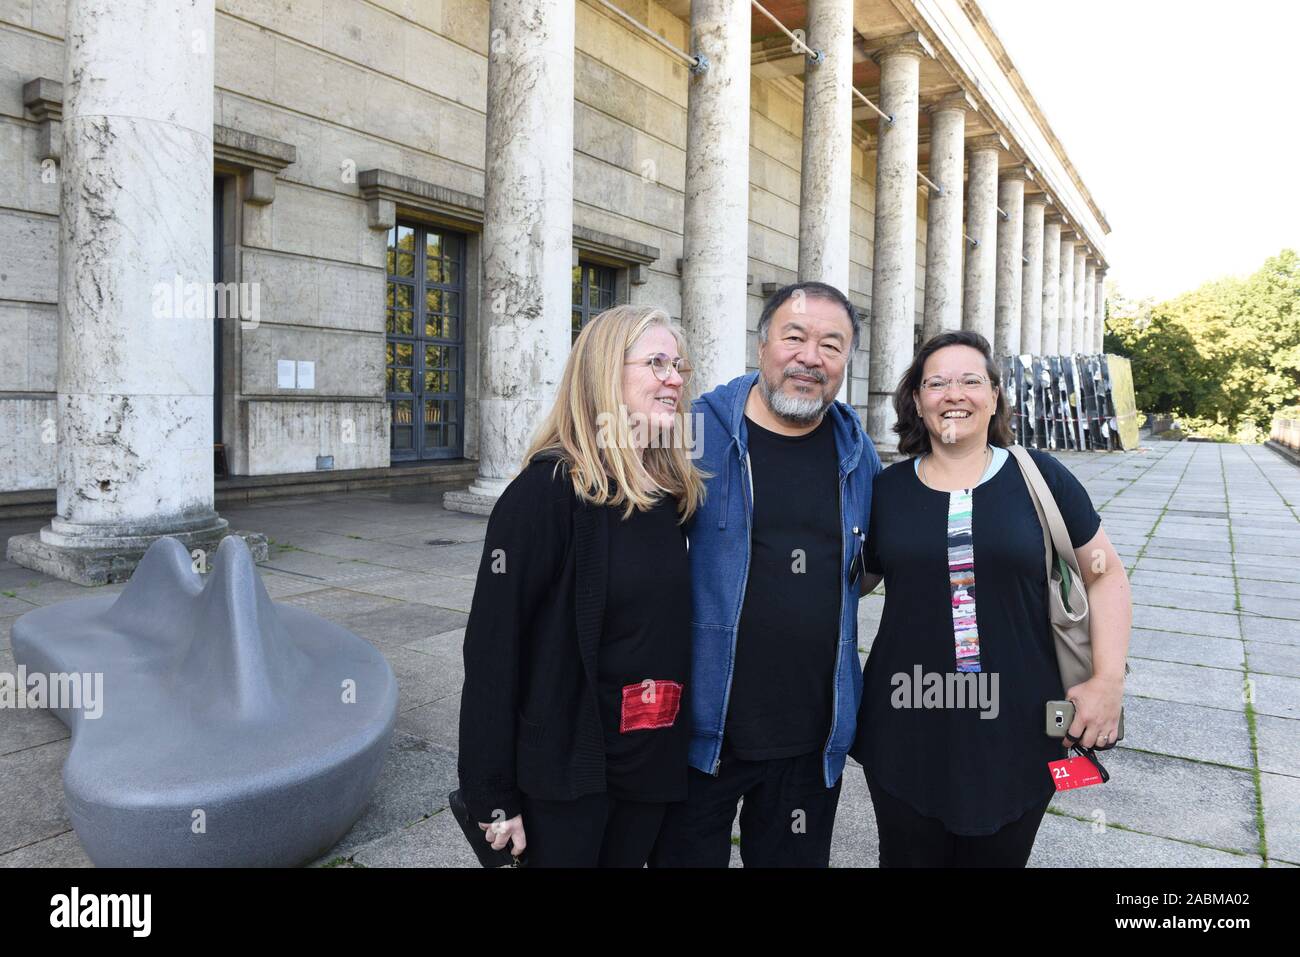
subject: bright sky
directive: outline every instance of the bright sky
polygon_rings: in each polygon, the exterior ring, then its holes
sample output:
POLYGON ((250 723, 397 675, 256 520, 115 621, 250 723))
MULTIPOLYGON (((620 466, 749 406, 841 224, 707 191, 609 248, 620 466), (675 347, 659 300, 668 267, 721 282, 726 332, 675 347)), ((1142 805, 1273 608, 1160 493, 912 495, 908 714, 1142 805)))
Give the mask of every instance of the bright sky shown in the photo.
POLYGON ((1300 248, 1300 4, 1289 0, 978 0, 1092 195, 1108 219, 1112 231, 1104 240, 1112 280, 1126 297, 1165 299, 1223 275, 1249 274, 1284 247, 1300 248))

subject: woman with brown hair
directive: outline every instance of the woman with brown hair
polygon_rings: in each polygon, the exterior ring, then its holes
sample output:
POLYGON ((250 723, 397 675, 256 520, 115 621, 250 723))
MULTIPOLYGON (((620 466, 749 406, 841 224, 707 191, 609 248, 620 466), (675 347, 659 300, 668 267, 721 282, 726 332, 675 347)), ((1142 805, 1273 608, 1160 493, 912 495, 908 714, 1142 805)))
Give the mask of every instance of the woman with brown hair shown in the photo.
POLYGON ((666 803, 686 798, 688 725, 678 712, 690 664, 690 578, 682 525, 699 506, 704 485, 688 457, 683 426, 691 368, 683 338, 663 310, 619 305, 589 321, 573 345, 553 406, 526 455, 522 470, 503 492, 490 517, 464 644, 465 674, 460 717, 459 772, 462 798, 494 849, 527 855, 530 866, 643 866, 654 844, 666 803))
POLYGON ((866 592, 883 579, 887 588, 881 624, 867 662, 853 755, 863 766, 877 818, 881 866, 1025 866, 1054 787, 1047 763, 1064 757, 1061 741, 1045 733, 1045 702, 1067 698, 1074 700, 1077 714, 1067 736, 1088 748, 1114 746, 1120 717, 1131 612, 1127 576, 1081 483, 1048 453, 1029 452, 1059 507, 1083 573, 1091 612, 1093 677, 1068 689, 1062 688, 1047 603, 1044 533, 1024 478, 1006 449, 1012 441, 999 372, 987 340, 972 331, 952 331, 934 337, 924 345, 894 392, 900 452, 909 457, 877 475, 864 561, 866 592))

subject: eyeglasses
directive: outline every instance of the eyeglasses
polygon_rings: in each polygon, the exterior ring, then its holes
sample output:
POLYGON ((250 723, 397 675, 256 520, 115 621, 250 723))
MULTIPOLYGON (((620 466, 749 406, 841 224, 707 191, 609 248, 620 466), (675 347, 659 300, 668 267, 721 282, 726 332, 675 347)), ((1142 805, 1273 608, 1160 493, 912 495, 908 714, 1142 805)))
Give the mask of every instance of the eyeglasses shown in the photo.
POLYGON ((666 381, 670 374, 670 370, 675 370, 682 380, 684 385, 689 381, 693 371, 693 366, 683 356, 674 358, 662 353, 658 353, 641 359, 628 361, 624 365, 649 365, 657 379, 661 381, 666 381))
POLYGON ((956 380, 938 376, 932 376, 922 381, 921 388, 931 394, 944 394, 955 381, 963 392, 973 392, 978 391, 991 382, 986 376, 971 373, 963 375, 956 380))

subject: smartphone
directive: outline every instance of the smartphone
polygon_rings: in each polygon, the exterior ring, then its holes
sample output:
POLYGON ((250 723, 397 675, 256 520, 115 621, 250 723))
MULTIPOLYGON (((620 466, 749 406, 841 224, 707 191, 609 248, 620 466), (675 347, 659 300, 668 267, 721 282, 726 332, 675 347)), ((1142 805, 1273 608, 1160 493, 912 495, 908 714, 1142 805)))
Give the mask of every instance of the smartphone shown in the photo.
MULTIPOLYGON (((1069 700, 1062 701, 1048 701, 1046 705, 1046 734, 1051 737, 1060 738, 1064 737, 1074 719, 1075 709, 1073 702, 1069 700)), ((1122 740, 1124 736, 1123 712, 1121 711, 1116 741, 1122 740)))

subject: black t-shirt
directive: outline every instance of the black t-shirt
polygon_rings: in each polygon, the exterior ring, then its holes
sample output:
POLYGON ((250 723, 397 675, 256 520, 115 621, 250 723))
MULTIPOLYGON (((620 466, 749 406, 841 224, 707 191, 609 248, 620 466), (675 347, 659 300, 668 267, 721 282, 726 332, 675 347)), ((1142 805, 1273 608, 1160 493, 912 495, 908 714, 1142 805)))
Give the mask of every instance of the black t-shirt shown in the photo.
POLYGON ((678 523, 676 500, 666 495, 654 507, 623 520, 621 506, 611 518, 608 582, 598 666, 599 699, 606 752, 608 794, 614 798, 649 802, 685 800, 686 792, 689 734, 687 715, 681 712, 690 666, 690 635, 691 582, 684 534, 678 523))
MULTIPOLYGON (((1008 457, 996 474, 973 490, 965 511, 957 494, 928 489, 917 476, 911 458, 895 464, 876 476, 865 559, 868 572, 883 575, 886 592, 882 620, 866 666, 853 755, 883 789, 959 835, 991 835, 1055 792, 1047 764, 1064 756, 1059 741, 1044 734, 1044 703, 1063 697, 1047 603, 1043 531, 1015 458, 1008 457), (956 629, 969 642, 972 627, 978 634, 978 673, 959 677, 984 682, 983 687, 956 687, 956 629), (930 699, 944 706, 926 706, 926 688, 937 693, 932 673, 953 684, 949 693, 930 699), (973 545, 973 572, 958 550, 973 545)), ((1068 470, 1047 453, 1031 452, 1064 518, 1074 548, 1095 536, 1101 522, 1084 488, 1068 470)))
POLYGON ((753 498, 750 566, 738 630, 734 668, 724 734, 724 750, 744 760, 765 760, 797 756, 824 748, 830 732, 841 604, 842 543, 837 455, 830 418, 825 416, 817 428, 802 436, 786 436, 769 431, 747 419, 753 498))

